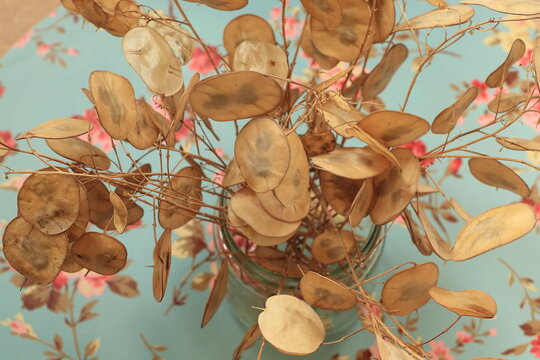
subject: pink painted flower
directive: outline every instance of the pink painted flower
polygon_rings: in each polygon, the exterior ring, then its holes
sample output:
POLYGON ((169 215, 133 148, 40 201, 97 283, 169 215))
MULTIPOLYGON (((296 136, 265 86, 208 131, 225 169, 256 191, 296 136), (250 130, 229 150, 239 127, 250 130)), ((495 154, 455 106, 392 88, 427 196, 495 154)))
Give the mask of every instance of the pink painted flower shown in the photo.
POLYGON ((0 83, 0 98, 2 97, 5 91, 5 87, 0 83))
POLYGON ((524 198, 526 199, 522 199, 521 202, 524 203, 528 204, 533 207, 533 208, 535 212, 537 221, 540 221, 540 202, 536 203, 535 202, 533 199, 529 198, 524 198))
MULTIPOLYGON (((425 143, 421 140, 417 140, 401 146, 400 147, 406 148, 411 150, 415 156, 420 157, 425 155, 427 151, 427 149, 425 143)), ((420 166, 426 168, 430 166, 434 163, 435 159, 431 158, 429 158, 420 161, 420 166)))
MULTIPOLYGON (((4 131, 0 131, 0 142, 1 142, 9 147, 15 148, 17 146, 12 134, 11 131, 6 130, 4 131)), ((4 156, 0 156, 0 159, 4 158, 9 155, 13 153, 13 151, 9 150, 4 156)))
POLYGON ((52 284, 55 289, 57 290, 61 290, 68 282, 69 278, 64 271, 60 271, 55 280, 54 280, 52 284))
POLYGON ((34 34, 34 30, 32 29, 30 29, 18 40, 13 44, 12 48, 21 48, 25 46, 31 39, 33 34, 34 34))
POLYGON ((139 228, 142 226, 142 222, 143 221, 140 220, 136 221, 136 222, 132 224, 127 226, 126 229, 127 230, 129 230, 139 228))
MULTIPOLYGON (((497 336, 498 334, 498 329, 496 328, 491 328, 489 331, 489 336, 497 336)), ((537 217, 538 219, 538 216, 537 217)))
POLYGON ((530 64, 531 63, 532 49, 528 49, 525 54, 517 63, 521 66, 526 66, 530 64))
POLYGON ((455 177, 460 178, 462 177, 458 172, 461 167, 463 162, 462 159, 463 158, 455 158, 451 160, 448 166, 448 173, 455 177))
POLYGON ((213 177, 213 181, 217 182, 218 184, 222 184, 223 179, 225 174, 225 172, 221 170, 217 170, 213 177))
POLYGON ((77 273, 81 275, 78 280, 77 287, 78 292, 87 298, 90 298, 96 296, 100 296, 104 293, 106 286, 106 281, 113 277, 109 275, 101 275, 93 272, 89 272, 85 277, 86 270, 83 270, 83 274, 77 273))
POLYGON ((463 331, 457 331, 456 334, 457 341, 462 344, 464 344, 469 343, 473 341, 473 339, 470 335, 463 331))
POLYGON ((33 330, 31 325, 25 322, 23 315, 19 313, 15 315, 15 319, 13 320, 9 318, 4 321, 0 321, 1 325, 10 327, 13 334, 18 335, 26 335, 34 337, 37 337, 33 330))
POLYGON ((439 340, 441 341, 430 341, 429 345, 431 349, 429 352, 432 356, 431 360, 453 360, 456 358, 451 354, 451 350, 445 344, 443 340, 439 340))
POLYGON ((540 358, 540 336, 539 334, 536 338, 531 341, 531 346, 530 352, 535 355, 533 356, 536 358, 540 358))
POLYGON ((372 345, 374 346, 369 347, 369 350, 372 356, 372 359, 376 360, 380 360, 380 353, 378 347, 376 345, 372 345))
POLYGON ((48 53, 52 47, 52 45, 47 43, 41 43, 43 42, 39 43, 36 49, 36 53, 39 55, 44 55, 48 53))
POLYGON ((171 116, 170 114, 164 106, 163 100, 161 97, 157 96, 153 96, 151 105, 154 110, 166 118, 166 119, 171 120, 171 116))
POLYGON ((219 66, 221 62, 221 59, 217 52, 217 47, 213 46, 209 46, 208 51, 210 59, 204 50, 200 47, 194 47, 192 58, 188 66, 189 70, 202 74, 206 74, 214 69, 214 65, 219 66))
POLYGON ((65 53, 67 53, 69 55, 79 55, 80 53, 77 49, 73 48, 67 48, 66 50, 65 48, 65 53))
POLYGON ((282 11, 280 6, 275 6, 277 7, 272 8, 270 12, 270 16, 272 20, 278 20, 282 17, 281 16, 282 11))
POLYGON ((184 118, 184 122, 180 129, 176 133, 176 139, 179 141, 187 137, 192 134, 193 130, 193 118, 189 117, 185 117, 187 118, 184 118))
POLYGON ((55 10, 53 11, 51 11, 48 15, 49 17, 53 17, 57 16, 57 11, 55 10))
POLYGON ((285 35, 287 39, 287 40, 295 38, 299 35, 302 29, 303 25, 303 20, 300 20, 295 17, 285 17, 285 35))
POLYGON ((474 101, 475 104, 478 104, 487 103, 492 100, 494 96, 489 92, 489 88, 486 83, 480 80, 476 79, 473 79, 471 83, 472 86, 476 86, 479 90, 479 94, 478 95, 474 101))
POLYGON ((478 117, 477 121, 482 125, 486 125, 494 121, 495 119, 496 114, 490 113, 485 113, 485 114, 478 117))
POLYGON ((79 137, 81 139, 89 142, 94 145, 98 145, 103 151, 107 152, 112 149, 112 139, 105 131, 101 126, 98 116, 97 112, 93 109, 86 109, 83 115, 75 115, 71 117, 73 118, 86 120, 91 122, 93 126, 92 130, 87 134, 85 134, 79 137))

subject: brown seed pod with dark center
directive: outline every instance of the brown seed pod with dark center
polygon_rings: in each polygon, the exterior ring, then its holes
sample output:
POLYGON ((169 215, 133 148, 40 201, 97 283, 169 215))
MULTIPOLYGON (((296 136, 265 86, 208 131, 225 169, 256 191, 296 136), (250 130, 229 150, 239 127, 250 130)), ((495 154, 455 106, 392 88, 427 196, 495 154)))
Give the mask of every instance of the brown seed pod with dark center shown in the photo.
POLYGON ((350 179, 338 176, 326 171, 319 171, 320 182, 321 190, 325 199, 332 208, 340 215, 347 216, 351 208, 353 201, 364 182, 363 180, 350 179))
POLYGON ((110 167, 111 161, 103 151, 90 143, 77 138, 68 138, 64 139, 46 139, 47 144, 54 152, 63 157, 80 163, 97 170, 106 170, 110 167))
POLYGON ((408 315, 424 305, 428 302, 430 297, 429 290, 433 287, 437 285, 439 273, 437 265, 431 262, 427 262, 400 271, 391 276, 385 283, 381 295, 381 299, 386 311, 393 315, 402 316, 408 315))
POLYGON ((61 139, 70 138, 82 135, 92 130, 93 126, 90 121, 68 118, 64 118, 62 119, 57 119, 48 121, 18 136, 16 140, 33 138, 34 137, 46 139, 61 139))
POLYGON ((312 162, 316 167, 342 177, 353 179, 363 179, 373 177, 382 173, 390 167, 391 163, 384 157, 370 147, 356 148, 350 146, 345 148, 339 148, 331 152, 313 157, 312 162))
POLYGON ((455 126, 458 120, 477 97, 479 92, 478 87, 472 86, 465 91, 452 105, 446 108, 438 114, 431 125, 431 129, 434 134, 448 134, 455 126))
POLYGON ((79 211, 79 185, 72 175, 59 173, 49 174, 41 174, 37 173, 28 177, 19 191, 17 202, 21 216, 40 231, 49 235, 62 233, 71 227, 77 218, 79 211))
POLYGON ((346 230, 342 230, 338 233, 335 229, 329 229, 315 237, 311 248, 313 259, 322 264, 326 265, 338 262, 346 258, 348 252, 350 252, 357 240, 354 234, 350 231, 346 230), (343 247, 344 244, 345 250, 343 247))
POLYGON ((393 76, 406 59, 408 55, 408 51, 406 46, 402 44, 396 44, 385 53, 378 64, 375 67, 367 76, 362 86, 362 96, 364 101, 366 101, 374 98, 382 92, 390 82, 393 76))
POLYGON ((468 165, 472 175, 481 182, 485 184, 510 191, 524 198, 529 197, 531 191, 529 187, 521 177, 513 170, 495 159, 487 158, 473 158, 468 161, 468 165))
POLYGON ((342 20, 341 7, 339 0, 301 0, 302 4, 309 15, 313 18, 323 23, 326 28, 330 30, 335 28, 340 24, 342 20))
POLYGON ((339 60, 333 57, 323 54, 315 45, 313 41, 311 31, 311 27, 308 22, 304 27, 301 40, 301 47, 304 52, 310 57, 323 69, 328 70, 334 68, 339 62, 339 60))
POLYGON ((167 285, 171 263, 171 229, 165 229, 155 246, 153 254, 153 260, 154 264, 153 273, 153 291, 155 299, 159 302, 161 302, 165 293, 167 285))
POLYGON ((430 289, 429 294, 433 300, 437 302, 438 304, 459 315, 476 317, 481 318, 493 318, 497 312, 497 305, 494 299, 488 294, 480 290, 453 291, 438 287, 434 287, 430 289))
POLYGON ((308 215, 311 203, 311 198, 310 191, 306 190, 304 194, 300 199, 296 200, 289 206, 285 206, 276 196, 273 191, 271 191, 264 193, 256 193, 257 199, 265 211, 271 216, 279 220, 287 222, 295 222, 301 220, 308 215))
POLYGON ((276 81, 271 78, 254 71, 239 71, 214 76, 204 79, 195 85, 190 95, 190 102, 194 111, 202 117, 206 117, 218 121, 228 121, 241 119, 263 115, 275 109, 280 103, 282 99, 282 88, 276 81))
POLYGON ((70 242, 72 242, 85 233, 89 223, 90 219, 90 211, 88 198, 87 194, 86 189, 82 184, 78 183, 79 187, 79 212, 77 218, 68 230, 66 230, 66 234, 70 242))
POLYGON ((271 44, 276 44, 274 33, 271 25, 264 18, 251 14, 246 14, 237 17, 230 21, 226 26, 223 32, 223 44, 230 58, 234 55, 236 47, 246 40, 265 42, 271 44))
POLYGON ((83 269, 83 267, 78 264, 73 257, 73 255, 71 252, 71 248, 72 244, 70 243, 69 242, 66 257, 62 265, 61 270, 65 272, 71 273, 75 273, 83 269))
POLYGON ((289 256, 289 254, 272 247, 257 247, 255 250, 255 255, 254 262, 255 262, 262 267, 277 274, 278 274, 293 278, 301 278, 305 272, 309 271, 309 267, 302 262, 294 261, 289 256))
POLYGON ((323 154, 328 153, 334 150, 336 146, 336 138, 334 134, 329 130, 317 134, 313 133, 309 133, 302 136, 301 138, 306 154, 311 157, 323 154))
POLYGON ((329 278, 312 271, 308 271, 302 278, 299 285, 303 299, 310 305, 323 309, 337 311, 343 311, 351 309, 356 305, 357 301, 356 297, 352 291, 343 284, 338 281, 329 278))
POLYGON ((147 149, 155 143, 160 132, 152 120, 151 115, 153 114, 149 113, 147 105, 143 99, 136 100, 137 120, 130 132, 127 139, 135 148, 142 150, 147 149))
POLYGON ((33 282, 39 285, 47 284, 53 281, 58 274, 66 257, 68 246, 68 241, 67 236, 63 233, 52 235, 44 234, 21 217, 15 217, 6 227, 3 236, 3 252, 7 260, 12 267, 24 276, 33 282))
POLYGON ((102 275, 113 275, 117 273, 125 267, 127 259, 127 251, 125 247, 121 242, 114 238, 104 234, 93 232, 88 232, 82 236, 76 241, 72 243, 71 252, 75 261, 83 267, 102 275))
POLYGON ((512 65, 524 56, 526 50, 526 46, 522 39, 515 39, 505 61, 495 70, 487 77, 485 82, 488 87, 493 88, 501 87, 512 65))

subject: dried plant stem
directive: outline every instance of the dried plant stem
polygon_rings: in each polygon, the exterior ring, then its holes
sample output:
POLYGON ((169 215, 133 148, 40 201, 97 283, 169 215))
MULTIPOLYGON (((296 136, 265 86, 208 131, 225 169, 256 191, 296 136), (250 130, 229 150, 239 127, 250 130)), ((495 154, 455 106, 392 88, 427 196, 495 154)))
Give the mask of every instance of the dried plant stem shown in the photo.
POLYGON ((55 351, 60 355, 68 360, 75 360, 74 358, 66 353, 62 350, 59 349, 54 345, 45 341, 38 337, 31 337, 29 336, 24 338, 37 342, 50 348, 55 351))
POLYGON ((339 343, 361 332, 367 329, 367 327, 362 327, 362 328, 355 331, 349 334, 344 336, 338 340, 333 341, 329 342, 323 342, 322 345, 329 345, 339 343))
POLYGON ((530 308, 531 318, 533 320, 535 320, 535 316, 536 310, 535 312, 536 305, 535 301, 529 294, 527 287, 520 281, 520 277, 516 270, 507 262, 504 259, 500 258, 498 260, 510 271, 513 276, 517 278, 524 295, 524 296, 527 301, 530 308))
POLYGON ((261 343, 257 357, 257 360, 260 360, 262 356, 263 348, 264 350, 265 341, 264 337, 261 337, 261 343))
MULTIPOLYGON (((77 331, 77 322, 74 315, 74 298, 76 294, 76 286, 74 286, 70 296, 68 298, 69 300, 68 305, 69 321, 69 325, 71 329, 74 345, 76 352, 78 360, 82 360, 79 342, 77 331)), ((66 285, 66 294, 68 294, 70 286, 66 285)))
POLYGON ((145 346, 155 358, 160 358, 159 354, 156 352, 152 346, 147 340, 142 332, 139 334, 145 346))
POLYGON ((458 315, 458 317, 445 329, 437 335, 426 341, 420 344, 420 346, 421 346, 425 345, 441 336, 450 330, 462 317, 462 315, 458 315))

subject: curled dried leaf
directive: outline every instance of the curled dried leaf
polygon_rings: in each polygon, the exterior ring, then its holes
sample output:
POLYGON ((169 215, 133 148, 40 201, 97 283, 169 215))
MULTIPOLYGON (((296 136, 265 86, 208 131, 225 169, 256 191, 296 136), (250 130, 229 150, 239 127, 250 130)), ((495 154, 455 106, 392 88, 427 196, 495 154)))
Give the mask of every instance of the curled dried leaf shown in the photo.
POLYGON ((518 174, 509 167, 494 159, 488 158, 473 158, 468 161, 468 165, 472 175, 481 182, 488 185, 508 190, 517 194, 526 199, 530 194, 530 188, 518 174))
POLYGON ((459 315, 476 317, 481 318, 493 318, 497 312, 497 305, 494 299, 488 294, 480 290, 453 291, 438 287, 434 287, 428 292, 432 299, 442 306, 459 315))
POLYGON ((117 273, 125 267, 127 260, 127 251, 125 247, 121 242, 114 238, 104 234, 93 232, 88 232, 72 243, 71 252, 75 261, 83 267, 102 275, 113 275, 117 273))
POLYGON ((227 293, 229 272, 227 259, 221 265, 220 269, 217 275, 205 307, 203 317, 201 324, 202 329, 211 319, 216 313, 224 298, 227 293))
POLYGON ((165 293, 167 285, 171 263, 171 229, 167 228, 163 232, 155 246, 153 253, 153 261, 154 265, 153 270, 153 290, 155 301, 161 302, 165 293))
POLYGON ((310 305, 323 309, 337 311, 343 311, 351 309, 356 305, 357 301, 356 297, 353 292, 342 283, 324 276, 312 271, 308 271, 302 278, 299 285, 302 298, 310 305))

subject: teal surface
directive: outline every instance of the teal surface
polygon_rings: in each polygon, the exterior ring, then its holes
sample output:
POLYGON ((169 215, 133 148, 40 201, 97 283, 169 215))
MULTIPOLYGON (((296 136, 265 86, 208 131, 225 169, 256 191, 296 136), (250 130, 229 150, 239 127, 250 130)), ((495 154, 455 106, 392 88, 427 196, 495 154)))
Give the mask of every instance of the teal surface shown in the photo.
MULTIPOLYGON (((137 287, 128 284, 123 297, 114 292, 109 279, 97 279, 85 290, 76 291, 73 303, 76 316, 85 304, 97 300, 92 312, 100 315, 76 327, 82 351, 94 339, 100 339, 99 349, 93 357, 116 360, 153 358, 139 336, 142 332, 150 344, 167 346, 159 354, 166 359, 229 359, 245 330, 235 319, 225 303, 207 327, 200 330, 200 322, 208 291, 190 291, 185 305, 175 307, 165 316, 172 297, 171 290, 180 283, 191 263, 191 259, 174 259, 169 280, 170 286, 163 303, 156 303, 151 293, 153 240, 151 212, 147 211, 140 227, 119 237, 127 246, 132 263, 121 274, 126 281, 136 281, 137 287), (93 291, 95 296, 87 297, 93 291)), ((0 62, 0 131, 9 131, 15 136, 47 120, 81 114, 91 106, 80 88, 87 87, 88 75, 95 70, 108 70, 127 77, 133 84, 137 96, 151 96, 143 83, 125 61, 119 39, 71 17, 61 20, 66 13, 60 8, 56 14, 43 20, 36 28, 31 40, 21 47, 13 48, 0 62), (65 59, 65 68, 47 59, 53 52, 65 59), (57 23, 66 31, 60 32, 46 28, 57 23), (57 44, 47 50, 48 44, 57 44)), ((529 322, 540 315, 533 301, 539 297, 533 283, 540 280, 540 244, 536 231, 516 242, 464 263, 444 263, 434 256, 422 257, 411 243, 406 228, 394 224, 387 240, 384 252, 376 270, 380 272, 407 261, 439 263, 441 273, 439 285, 454 290, 481 289, 492 295, 498 303, 499 312, 495 319, 474 323, 482 328, 471 337, 462 326, 471 324, 469 319, 462 319, 455 327, 426 347, 445 360, 496 357, 532 359, 540 356, 540 326, 529 322), (509 272, 499 258, 508 262, 523 278, 510 287, 507 283, 509 272), (503 351, 524 344, 523 355, 500 355, 503 351), (519 326, 527 322, 538 327, 527 332, 519 326), (519 308, 524 294, 534 300, 519 308)), ((419 78, 406 110, 430 121, 444 108, 454 101, 456 93, 449 85, 484 78, 502 62, 506 55, 500 46, 489 46, 481 41, 491 33, 475 32, 450 49, 453 53, 439 55, 419 78)), ((50 311, 46 305, 34 310, 22 307, 22 292, 10 280, 14 273, 8 270, 0 274, 0 321, 5 321, 0 328, 0 360, 25 360, 56 358, 42 353, 50 350, 45 344, 10 333, 29 329, 15 316, 20 313, 40 339, 52 344, 55 333, 63 338, 63 351, 76 359, 72 332, 63 319, 70 314, 50 311)), ((490 208, 521 200, 516 195, 482 185, 472 178, 465 162, 459 171, 463 178, 451 177, 444 182, 443 188, 474 216, 490 208)), ((227 13, 190 3, 183 3, 194 25, 208 44, 220 44, 223 26, 233 17, 250 12, 270 19, 271 9, 279 5, 279 1, 252 0, 243 10, 227 13)), ((452 313, 430 303, 419 311, 419 318, 414 335, 425 340, 445 329, 456 318, 452 313)), ((373 335, 362 333, 340 344, 325 346, 305 359, 329 359, 338 352, 345 359, 354 359, 357 351, 374 345, 373 335)), ((396 80, 383 94, 387 107, 398 110, 413 74, 410 63, 416 54, 411 53, 407 62, 396 75, 396 80)), ((0 219, 8 221, 16 215, 16 191, 0 188, 0 219)), ((4 164, 21 171, 36 169, 43 166, 34 157, 19 154, 7 156, 4 164)), ((219 146, 231 154, 234 128, 229 124, 218 124, 216 128, 222 140, 219 146)), ((531 138, 536 135, 536 130, 525 124, 517 124, 511 135, 531 138)), ((472 128, 483 113, 477 109, 468 115, 460 132, 472 128)), ((262 359, 291 359, 266 344, 262 359)), ((431 9, 428 3, 410 3, 411 15, 431 9)), ((498 152, 500 147, 493 140, 475 149, 491 153, 498 152)), ((445 34, 439 28, 430 36, 429 43, 436 44, 445 34)), ((436 163, 436 176, 441 176, 447 164, 447 160, 436 163)), ((476 21, 488 19, 493 13, 478 10, 476 21)), ((528 172, 522 174, 529 184, 535 181, 536 173, 528 172)), ((245 354, 245 359, 256 359, 257 346, 245 354)), ((425 140, 429 147, 441 141, 441 136, 425 140)), ((48 151, 40 140, 32 141, 38 150, 48 151)), ((153 1, 152 8, 167 7, 165 1, 153 1)), ((448 227, 453 238, 462 223, 448 227)), ((298 65, 299 75, 307 63, 303 58, 298 65)), ((189 79, 190 73, 186 66, 184 78, 189 79)), ((367 68, 372 68, 376 61, 370 60, 367 68)), ((68 281, 70 292, 75 280, 68 281)), ((500 24, 500 31, 509 31, 500 24)))

